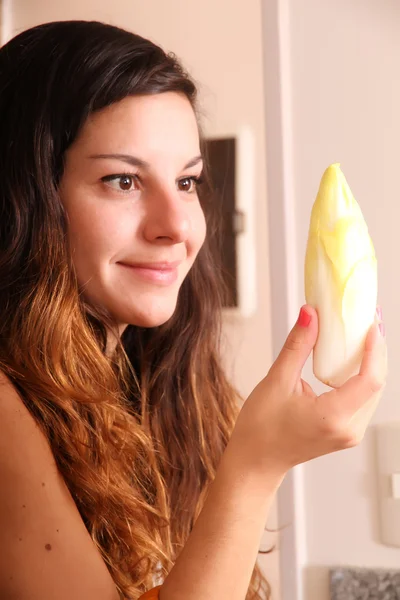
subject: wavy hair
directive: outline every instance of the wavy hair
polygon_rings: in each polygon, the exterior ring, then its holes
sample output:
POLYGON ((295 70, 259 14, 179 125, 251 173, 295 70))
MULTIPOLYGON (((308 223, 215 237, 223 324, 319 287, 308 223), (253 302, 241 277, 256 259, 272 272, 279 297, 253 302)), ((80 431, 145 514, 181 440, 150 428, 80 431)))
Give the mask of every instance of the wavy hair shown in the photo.
MULTIPOLYGON (((111 357, 106 354, 106 331, 116 325, 104 309, 86 303, 76 277, 67 238, 67 220, 58 192, 65 154, 90 114, 134 94, 184 93, 196 111, 196 87, 174 55, 167 54, 155 44, 123 29, 97 22, 67 21, 42 24, 21 33, 0 49, 0 175, 0 367, 11 380, 48 440, 57 464, 93 540, 101 554, 122 597, 135 600, 152 585, 152 576, 161 564, 161 575, 168 573, 190 534, 233 428, 240 398, 223 372, 219 358, 220 322, 223 284, 216 256, 214 216, 207 198, 201 198, 208 225, 208 237, 181 288, 175 313, 164 325, 149 329, 128 325, 111 357)), ((269 597, 269 586, 256 564, 247 597, 254 600, 269 597)))

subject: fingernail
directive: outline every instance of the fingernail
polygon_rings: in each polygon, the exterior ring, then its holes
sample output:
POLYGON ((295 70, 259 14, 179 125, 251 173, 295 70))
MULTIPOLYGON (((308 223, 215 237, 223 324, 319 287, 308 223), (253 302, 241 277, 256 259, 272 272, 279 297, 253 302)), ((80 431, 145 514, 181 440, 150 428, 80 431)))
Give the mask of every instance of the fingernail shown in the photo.
POLYGON ((302 327, 308 327, 311 321, 312 316, 302 307, 300 311, 297 323, 302 327))
POLYGON ((385 326, 383 322, 380 322, 379 325, 379 329, 382 337, 385 337, 386 333, 385 326))
POLYGON ((377 306, 376 311, 377 317, 378 315, 379 320, 382 320, 382 308, 379 306, 377 306))

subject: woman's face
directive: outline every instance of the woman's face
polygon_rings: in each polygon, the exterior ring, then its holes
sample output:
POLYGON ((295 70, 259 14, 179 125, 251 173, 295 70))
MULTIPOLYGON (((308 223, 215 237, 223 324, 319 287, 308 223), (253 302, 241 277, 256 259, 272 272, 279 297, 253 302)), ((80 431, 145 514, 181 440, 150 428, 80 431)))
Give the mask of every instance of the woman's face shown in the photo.
POLYGON ((192 108, 187 98, 177 93, 165 93, 149 96, 129 97, 91 116, 66 154, 64 172, 60 186, 61 198, 69 220, 68 234, 79 285, 87 302, 107 308, 119 324, 121 333, 127 324, 154 327, 166 322, 174 312, 180 287, 192 265, 205 239, 206 225, 196 190, 196 182, 202 170, 197 122, 192 108))

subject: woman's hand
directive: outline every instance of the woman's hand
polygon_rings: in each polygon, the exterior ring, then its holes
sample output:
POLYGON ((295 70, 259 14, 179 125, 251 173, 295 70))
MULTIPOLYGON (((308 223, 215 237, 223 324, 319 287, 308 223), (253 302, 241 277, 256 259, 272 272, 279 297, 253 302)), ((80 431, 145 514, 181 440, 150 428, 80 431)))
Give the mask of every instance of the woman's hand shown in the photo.
POLYGON ((302 369, 316 342, 318 331, 317 313, 311 306, 305 305, 302 309, 298 321, 290 333, 281 352, 265 378, 258 384, 245 402, 238 417, 229 445, 236 445, 236 455, 247 462, 249 468, 285 473, 295 465, 332 452, 355 446, 362 440, 366 429, 381 397, 387 374, 387 356, 385 339, 380 330, 378 317, 368 333, 362 362, 359 374, 351 378, 341 387, 317 396, 308 383, 301 379, 302 369))

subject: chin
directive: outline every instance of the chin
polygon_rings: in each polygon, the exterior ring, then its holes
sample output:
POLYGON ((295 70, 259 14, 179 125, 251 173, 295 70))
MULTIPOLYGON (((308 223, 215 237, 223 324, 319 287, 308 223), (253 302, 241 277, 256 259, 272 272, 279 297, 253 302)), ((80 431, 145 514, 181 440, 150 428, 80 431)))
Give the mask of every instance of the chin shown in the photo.
POLYGON ((162 325, 169 321, 173 315, 175 310, 175 306, 168 310, 160 310, 158 306, 158 310, 149 310, 150 306, 146 311, 136 311, 133 313, 131 312, 123 322, 127 323, 127 324, 145 328, 154 328, 162 325))
POLYGON ((172 315, 167 316, 169 317, 152 318, 148 317, 143 317, 132 319, 129 324, 132 325, 144 328, 153 328, 158 327, 166 323, 170 319, 172 315))

